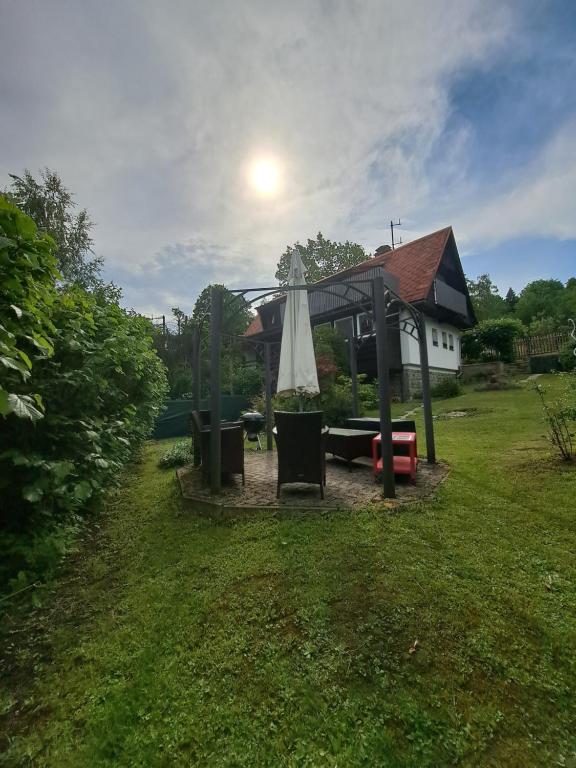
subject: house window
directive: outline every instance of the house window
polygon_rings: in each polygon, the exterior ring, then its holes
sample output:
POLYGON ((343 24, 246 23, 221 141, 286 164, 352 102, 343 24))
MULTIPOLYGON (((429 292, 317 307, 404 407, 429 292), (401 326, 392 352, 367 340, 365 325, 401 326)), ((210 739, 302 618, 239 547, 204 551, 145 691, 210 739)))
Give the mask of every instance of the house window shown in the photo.
POLYGON ((348 339, 354 336, 353 317, 347 317, 336 320, 334 323, 334 329, 340 333, 344 336, 344 338, 348 339))
POLYGON ((434 328, 432 328, 432 340, 433 346, 437 347, 439 346, 438 335, 438 330, 434 328))
POLYGON ((367 313, 362 313, 358 315, 358 333, 360 336, 370 334, 373 332, 373 320, 372 316, 367 313))
POLYGON ((443 347, 444 349, 448 349, 448 342, 447 333, 444 331, 442 331, 442 341, 443 347))
POLYGON ((454 351, 454 338, 453 334, 449 334, 449 349, 452 351, 454 351))

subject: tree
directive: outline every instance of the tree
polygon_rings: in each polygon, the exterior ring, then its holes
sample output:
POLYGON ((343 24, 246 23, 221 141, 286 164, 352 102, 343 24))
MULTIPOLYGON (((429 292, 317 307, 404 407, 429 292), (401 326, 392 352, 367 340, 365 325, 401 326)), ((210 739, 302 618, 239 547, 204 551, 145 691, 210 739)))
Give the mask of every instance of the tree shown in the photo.
POLYGON ((506 314, 507 309, 507 305, 505 301, 499 294, 498 288, 492 281, 488 273, 478 276, 476 281, 467 279, 467 283, 470 296, 476 316, 479 322, 490 319, 496 319, 506 314))
POLYGON ((46 168, 40 174, 40 179, 36 180, 27 169, 21 177, 10 173, 11 186, 6 191, 6 196, 35 222, 40 232, 49 234, 56 243, 55 254, 58 268, 64 283, 77 285, 85 289, 97 289, 105 292, 107 288, 100 277, 103 260, 93 256, 91 232, 93 225, 85 209, 75 212, 76 205, 72 195, 64 185, 56 172, 46 168))
MULTIPOLYGON (((222 334, 221 345, 221 390, 234 395, 236 374, 243 362, 243 356, 241 346, 235 337, 242 336, 252 318, 251 310, 244 297, 240 297, 228 290, 225 286, 214 284, 214 287, 220 287, 223 291, 222 334)), ((194 306, 192 315, 193 321, 199 324, 201 328, 201 377, 203 392, 206 392, 206 383, 209 379, 210 365, 210 351, 212 341, 210 337, 211 293, 212 285, 208 285, 200 294, 194 306)))
POLYGON ((506 294, 505 300, 509 313, 513 313, 515 309, 516 305, 518 301, 518 296, 511 286, 506 294))
POLYGON ((559 280, 551 279, 547 280, 541 279, 532 282, 526 285, 520 294, 516 308, 516 315, 527 325, 534 320, 545 318, 553 318, 559 321, 564 320, 564 295, 565 289, 563 283, 559 280))
POLYGON ((236 296, 223 285, 211 284, 202 290, 195 303, 192 315, 193 319, 208 331, 210 322, 211 307, 211 287, 221 287, 224 293, 223 300, 222 331, 230 335, 242 335, 248 326, 252 318, 252 314, 249 306, 244 298, 236 296))
POLYGON ((308 239, 306 246, 297 242, 292 246, 288 246, 286 250, 282 255, 277 265, 276 278, 282 286, 287 284, 292 252, 298 249, 307 272, 307 282, 313 282, 330 276, 341 270, 348 268, 367 260, 368 256, 361 245, 347 241, 343 243, 337 243, 324 238, 320 231, 315 240, 308 239))
POLYGON ((492 359, 495 354, 498 360, 509 363, 514 360, 514 340, 523 334, 524 330, 521 322, 514 318, 502 318, 482 321, 462 335, 462 353, 467 360, 492 359))

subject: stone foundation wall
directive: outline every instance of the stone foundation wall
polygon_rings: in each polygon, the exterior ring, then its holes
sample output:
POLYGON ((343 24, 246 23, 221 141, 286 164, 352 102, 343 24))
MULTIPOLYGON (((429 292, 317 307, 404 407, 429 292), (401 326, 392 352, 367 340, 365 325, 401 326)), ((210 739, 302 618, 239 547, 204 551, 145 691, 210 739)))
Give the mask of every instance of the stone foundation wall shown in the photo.
MULTIPOLYGON (((419 366, 404 366, 402 373, 402 400, 404 401, 421 396, 422 388, 421 372, 419 366)), ((445 379, 455 377, 457 371, 430 367, 429 370, 431 388, 445 379)))

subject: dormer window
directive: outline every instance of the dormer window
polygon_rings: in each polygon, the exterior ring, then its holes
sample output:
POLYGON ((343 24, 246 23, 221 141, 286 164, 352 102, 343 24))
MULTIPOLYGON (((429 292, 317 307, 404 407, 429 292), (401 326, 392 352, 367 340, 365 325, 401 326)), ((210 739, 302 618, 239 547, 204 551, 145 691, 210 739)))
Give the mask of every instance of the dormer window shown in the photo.
POLYGON ((439 346, 438 331, 436 328, 432 328, 432 342, 433 346, 437 347, 439 346))

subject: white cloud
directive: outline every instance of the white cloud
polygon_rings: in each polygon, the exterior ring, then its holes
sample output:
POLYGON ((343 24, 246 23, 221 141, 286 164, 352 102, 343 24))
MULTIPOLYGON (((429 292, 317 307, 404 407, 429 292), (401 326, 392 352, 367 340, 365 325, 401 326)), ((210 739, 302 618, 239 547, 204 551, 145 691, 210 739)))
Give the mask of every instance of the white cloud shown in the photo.
MULTIPOLYGON (((426 162, 451 113, 446 91, 451 77, 490 58, 507 42, 513 25, 510 14, 500 2, 435 0, 432 12, 429 0, 399 3, 391 0, 267 2, 263 0, 206 2, 133 2, 72 5, 54 0, 48 4, 14 4, 4 15, 2 50, 8 64, 0 68, 19 81, 10 98, 11 110, 0 116, 0 173, 47 165, 56 169, 99 224, 95 233, 98 250, 107 260, 107 274, 129 285, 130 302, 156 308, 169 295, 183 304, 211 278, 237 284, 239 279, 271 281, 277 260, 287 244, 322 231, 331 238, 358 240, 371 248, 387 240, 390 217, 430 209, 435 193, 426 174, 426 162), (245 184, 245 164, 260 152, 277 156, 284 167, 284 191, 276 200, 255 198, 245 184)), ((467 138, 463 132, 454 136, 453 155, 446 157, 446 173, 459 175, 457 159, 467 138)), ((464 228, 469 237, 477 237, 472 222, 464 228)), ((435 227, 452 222, 433 221, 435 227)))
POLYGON ((459 218, 458 227, 465 236, 464 240, 471 243, 476 248, 483 246, 488 247, 500 242, 520 237, 547 236, 562 239, 576 238, 576 219, 574 203, 576 199, 576 122, 571 122, 560 128, 552 139, 541 151, 536 160, 510 180, 505 190, 486 202, 478 201, 472 210, 459 218))

